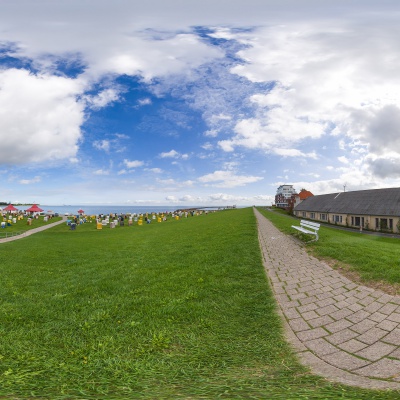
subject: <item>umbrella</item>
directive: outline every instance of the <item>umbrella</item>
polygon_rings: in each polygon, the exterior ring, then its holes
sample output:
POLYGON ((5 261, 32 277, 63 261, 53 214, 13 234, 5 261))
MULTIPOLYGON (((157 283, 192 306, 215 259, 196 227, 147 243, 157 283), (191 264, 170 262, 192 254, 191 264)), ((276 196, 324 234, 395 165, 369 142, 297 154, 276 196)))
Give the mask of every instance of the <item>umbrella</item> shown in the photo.
POLYGON ((17 207, 16 209, 12 204, 8 204, 10 205, 6 205, 8 206, 4 208, 3 211, 18 211, 17 207))
POLYGON ((24 211, 31 212, 41 212, 44 210, 40 208, 35 204, 33 205, 29 208, 26 210, 24 211))
POLYGON ((84 214, 84 210, 80 209, 79 211, 78 209, 78 214, 84 214))

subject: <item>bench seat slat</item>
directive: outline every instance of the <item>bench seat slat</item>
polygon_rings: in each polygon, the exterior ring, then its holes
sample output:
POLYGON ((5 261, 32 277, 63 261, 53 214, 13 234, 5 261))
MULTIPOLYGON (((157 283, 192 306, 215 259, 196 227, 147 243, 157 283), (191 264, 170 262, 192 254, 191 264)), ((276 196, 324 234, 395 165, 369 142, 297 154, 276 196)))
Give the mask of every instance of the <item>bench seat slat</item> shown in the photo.
POLYGON ((293 228, 307 234, 311 234, 315 236, 315 241, 319 240, 318 239, 318 231, 320 227, 320 224, 309 221, 303 220, 300 221, 300 226, 296 226, 292 225, 292 229, 293 228))

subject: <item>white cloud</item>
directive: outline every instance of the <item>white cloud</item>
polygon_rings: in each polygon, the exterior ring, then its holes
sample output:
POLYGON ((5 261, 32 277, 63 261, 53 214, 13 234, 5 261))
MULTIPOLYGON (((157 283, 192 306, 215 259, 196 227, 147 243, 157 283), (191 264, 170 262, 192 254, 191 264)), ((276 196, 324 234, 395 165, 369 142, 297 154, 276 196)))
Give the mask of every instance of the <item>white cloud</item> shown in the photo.
MULTIPOLYGON (((379 25, 382 21, 378 20, 364 24, 340 22, 308 25, 290 24, 259 29, 250 33, 229 33, 247 46, 237 54, 246 62, 232 68, 232 73, 244 76, 254 82, 278 82, 269 93, 253 95, 251 99, 257 110, 257 117, 238 120, 232 139, 219 142, 224 151, 232 151, 236 145, 254 149, 260 147, 273 152, 280 142, 289 149, 306 140, 320 138, 334 128, 332 133, 339 136, 338 143, 341 149, 345 148, 344 137, 358 140, 359 146, 353 151, 368 151, 373 154, 382 155, 390 149, 400 152, 400 77, 395 67, 400 60, 400 46, 397 40, 399 30, 396 24, 387 19, 383 30, 379 25), (366 36, 372 40, 365 41, 366 36)), ((228 34, 225 29, 222 34, 228 34)))
POLYGON ((0 131, 2 156, 0 163, 20 164, 34 162, 42 162, 60 159, 69 159, 75 157, 81 137, 80 127, 83 122, 84 114, 84 106, 76 98, 83 92, 83 86, 79 81, 58 76, 36 75, 22 69, 0 70, 0 131))
POLYGON ((149 98, 142 98, 144 99, 139 99, 138 102, 139 106, 151 105, 152 103, 151 99, 149 98))
POLYGON ((89 105, 94 109, 99 109, 104 107, 108 105, 109 103, 117 101, 119 99, 119 95, 117 90, 113 89, 109 88, 111 89, 106 89, 98 93, 97 95, 93 96, 86 96, 85 98, 89 105))
POLYGON ((253 176, 235 175, 235 173, 229 170, 224 171, 216 171, 213 173, 202 176, 198 178, 199 182, 216 187, 231 188, 240 186, 244 186, 250 183, 253 183, 264 179, 263 177, 253 176))
POLYGON ((110 171, 101 169, 99 169, 93 172, 94 175, 102 176, 106 176, 110 174, 110 171))
POLYGON ((124 161, 123 162, 126 167, 130 169, 140 167, 144 165, 144 162, 139 160, 135 160, 129 161, 131 160, 124 159, 124 161))
POLYGON ((162 169, 158 168, 146 168, 145 171, 153 172, 154 173, 159 174, 165 172, 162 169))
POLYGON ((345 164, 349 164, 350 162, 345 156, 342 156, 338 157, 338 159, 341 163, 345 164))
POLYGON ((94 147, 99 150, 103 150, 103 151, 107 152, 110 150, 110 146, 111 144, 109 140, 98 140, 93 142, 93 147, 94 147))
POLYGON ((24 184, 25 185, 37 183, 41 181, 41 177, 39 176, 35 176, 34 178, 30 179, 23 179, 19 181, 20 184, 24 184))
POLYGON ((158 155, 162 158, 166 158, 183 159, 188 159, 189 157, 189 155, 180 153, 175 150, 172 150, 168 152, 163 152, 158 155))
POLYGON ((284 157, 302 157, 306 158, 317 159, 317 156, 315 152, 307 153, 301 152, 300 150, 294 149, 284 149, 276 148, 273 150, 275 154, 280 155, 284 157))

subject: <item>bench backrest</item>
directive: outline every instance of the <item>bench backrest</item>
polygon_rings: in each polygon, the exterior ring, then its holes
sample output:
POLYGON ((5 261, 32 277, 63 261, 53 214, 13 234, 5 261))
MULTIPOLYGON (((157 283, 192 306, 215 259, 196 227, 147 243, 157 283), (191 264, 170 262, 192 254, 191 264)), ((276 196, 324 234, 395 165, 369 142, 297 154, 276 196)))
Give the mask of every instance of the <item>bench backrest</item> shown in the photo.
POLYGON ((305 227, 306 228, 312 229, 318 231, 320 227, 320 224, 318 223, 313 222, 305 220, 301 220, 300 223, 300 225, 305 227))

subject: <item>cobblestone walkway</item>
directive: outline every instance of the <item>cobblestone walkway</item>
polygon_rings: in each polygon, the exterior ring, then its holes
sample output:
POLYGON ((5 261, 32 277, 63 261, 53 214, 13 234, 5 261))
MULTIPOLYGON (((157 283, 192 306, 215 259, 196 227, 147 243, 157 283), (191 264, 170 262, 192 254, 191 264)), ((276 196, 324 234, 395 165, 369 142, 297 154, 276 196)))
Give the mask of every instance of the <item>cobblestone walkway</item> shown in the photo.
POLYGON ((307 254, 302 245, 293 238, 281 232, 254 208, 258 222, 259 238, 266 270, 277 301, 281 309, 288 339, 294 347, 302 362, 311 368, 314 373, 340 383, 367 388, 392 389, 400 389, 400 297, 386 294, 380 291, 356 284, 332 269, 326 264, 307 254))

